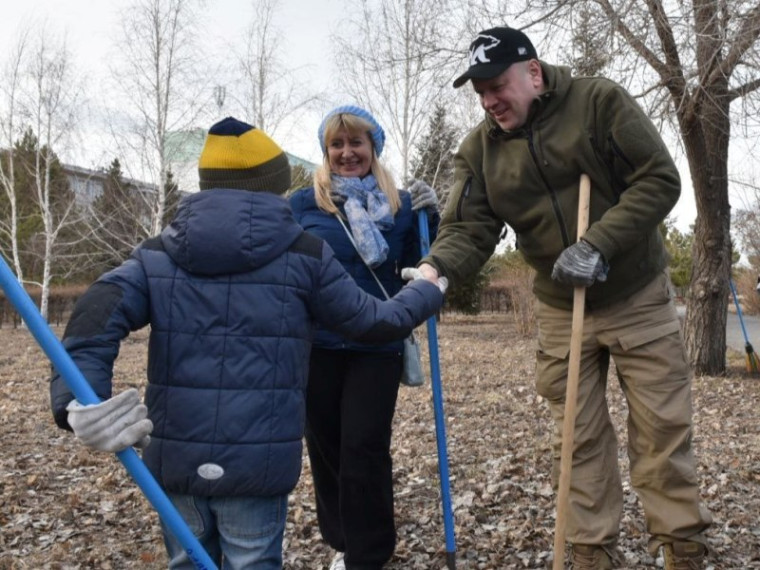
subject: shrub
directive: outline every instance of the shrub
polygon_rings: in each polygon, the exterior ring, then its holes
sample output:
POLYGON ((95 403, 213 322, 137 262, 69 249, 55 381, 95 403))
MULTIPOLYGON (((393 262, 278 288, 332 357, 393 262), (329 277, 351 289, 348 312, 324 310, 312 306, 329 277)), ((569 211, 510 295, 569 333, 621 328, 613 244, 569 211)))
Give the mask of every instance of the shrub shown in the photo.
MULTIPOLYGON (((61 325, 67 320, 77 300, 87 289, 87 285, 67 285, 52 287, 50 293, 48 301, 48 322, 52 325, 61 325)), ((0 326, 9 323, 15 328, 21 324, 20 316, 2 291, 0 291, 0 326)), ((27 292, 34 303, 39 307, 40 303, 40 287, 26 287, 27 292)))

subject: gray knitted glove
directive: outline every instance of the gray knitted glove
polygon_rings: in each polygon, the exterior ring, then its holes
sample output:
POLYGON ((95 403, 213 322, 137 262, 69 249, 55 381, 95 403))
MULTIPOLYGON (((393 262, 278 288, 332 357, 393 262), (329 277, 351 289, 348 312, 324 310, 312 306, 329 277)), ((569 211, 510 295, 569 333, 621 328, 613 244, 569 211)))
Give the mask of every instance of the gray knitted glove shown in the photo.
POLYGON ((562 251, 554 265, 551 278, 561 283, 578 287, 589 287, 596 281, 602 282, 606 280, 609 267, 600 252, 589 243, 583 240, 579 241, 562 251))
MULTIPOLYGON (((426 279, 421 271, 417 268, 408 267, 406 268, 402 268, 401 275, 402 279, 409 281, 420 279, 426 279)), ((444 295, 448 287, 448 279, 445 277, 438 277, 436 284, 440 290, 444 295)))
POLYGON ((438 210, 438 198, 434 189, 423 181, 417 180, 413 180, 408 189, 411 195, 412 201, 412 210, 415 211, 425 208, 430 212, 434 212, 438 210))
POLYGON ((150 440, 149 435, 153 428, 153 424, 147 417, 147 407, 141 403, 137 390, 133 388, 127 390, 112 398, 97 404, 84 406, 76 400, 72 400, 67 407, 68 414, 67 419, 77 438, 88 447, 99 451, 118 452, 134 445, 143 448, 147 446, 150 440))

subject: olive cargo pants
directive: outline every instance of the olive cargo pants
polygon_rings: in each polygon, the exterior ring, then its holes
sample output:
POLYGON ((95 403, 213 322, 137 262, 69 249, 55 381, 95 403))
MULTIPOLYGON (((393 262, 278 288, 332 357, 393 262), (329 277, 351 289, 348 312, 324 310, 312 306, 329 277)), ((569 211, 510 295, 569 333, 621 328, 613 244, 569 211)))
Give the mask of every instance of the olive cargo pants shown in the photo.
MULTIPOLYGON (((676 540, 689 540, 706 543, 703 532, 711 522, 711 514, 701 505, 692 444, 691 373, 685 353, 678 317, 672 300, 669 276, 664 272, 624 302, 585 314, 579 380, 573 463, 569 497, 567 540, 572 543, 614 546, 617 540, 623 505, 617 440, 607 407, 606 388, 610 355, 615 363, 621 388, 628 405, 627 423, 631 481, 644 509, 650 552, 654 555, 661 545, 676 540)), ((555 489, 558 483, 561 439, 569 358, 572 313, 538 302, 539 349, 537 355, 537 392, 548 401, 555 421, 553 478, 555 489)))

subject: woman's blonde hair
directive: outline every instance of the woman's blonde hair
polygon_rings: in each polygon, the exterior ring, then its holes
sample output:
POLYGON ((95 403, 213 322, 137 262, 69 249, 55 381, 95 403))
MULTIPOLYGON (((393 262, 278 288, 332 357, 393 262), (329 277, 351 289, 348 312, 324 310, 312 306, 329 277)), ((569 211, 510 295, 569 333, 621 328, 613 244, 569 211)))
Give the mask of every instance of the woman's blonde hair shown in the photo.
MULTIPOLYGON (((331 171, 327 152, 325 150, 322 164, 317 167, 314 174, 314 182, 315 196, 318 207, 325 212, 333 214, 340 212, 331 196, 332 183, 331 178, 331 171)), ((324 140, 320 142, 323 148, 327 148, 327 143, 339 130, 344 130, 351 135, 362 133, 368 133, 373 129, 372 125, 365 120, 355 115, 348 113, 339 113, 327 119, 324 128, 324 140)), ((377 182, 378 186, 387 198, 393 215, 400 209, 401 201, 392 174, 378 159, 372 138, 368 135, 373 148, 370 170, 377 182)))

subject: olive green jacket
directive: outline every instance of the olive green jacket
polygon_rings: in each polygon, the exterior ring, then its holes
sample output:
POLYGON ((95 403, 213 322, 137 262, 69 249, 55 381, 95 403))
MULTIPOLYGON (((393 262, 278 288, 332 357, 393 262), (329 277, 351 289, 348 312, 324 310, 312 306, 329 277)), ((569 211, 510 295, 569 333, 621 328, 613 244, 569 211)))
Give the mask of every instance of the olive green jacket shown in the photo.
POLYGON ((455 179, 436 239, 424 261, 431 264, 456 285, 479 270, 495 250, 505 222, 516 232, 518 248, 537 273, 533 291, 541 301, 559 308, 572 308, 573 289, 550 279, 553 266, 561 251, 576 241, 579 179, 583 172, 591 177, 590 224, 584 239, 600 250, 610 267, 607 282, 593 284, 586 292, 587 307, 593 310, 627 298, 650 281, 667 266, 667 256, 658 227, 676 203, 680 194, 680 179, 676 167, 657 130, 633 98, 621 86, 602 78, 571 77, 569 68, 541 63, 547 90, 535 101, 525 127, 506 133, 488 116, 463 141, 455 157, 455 179))

